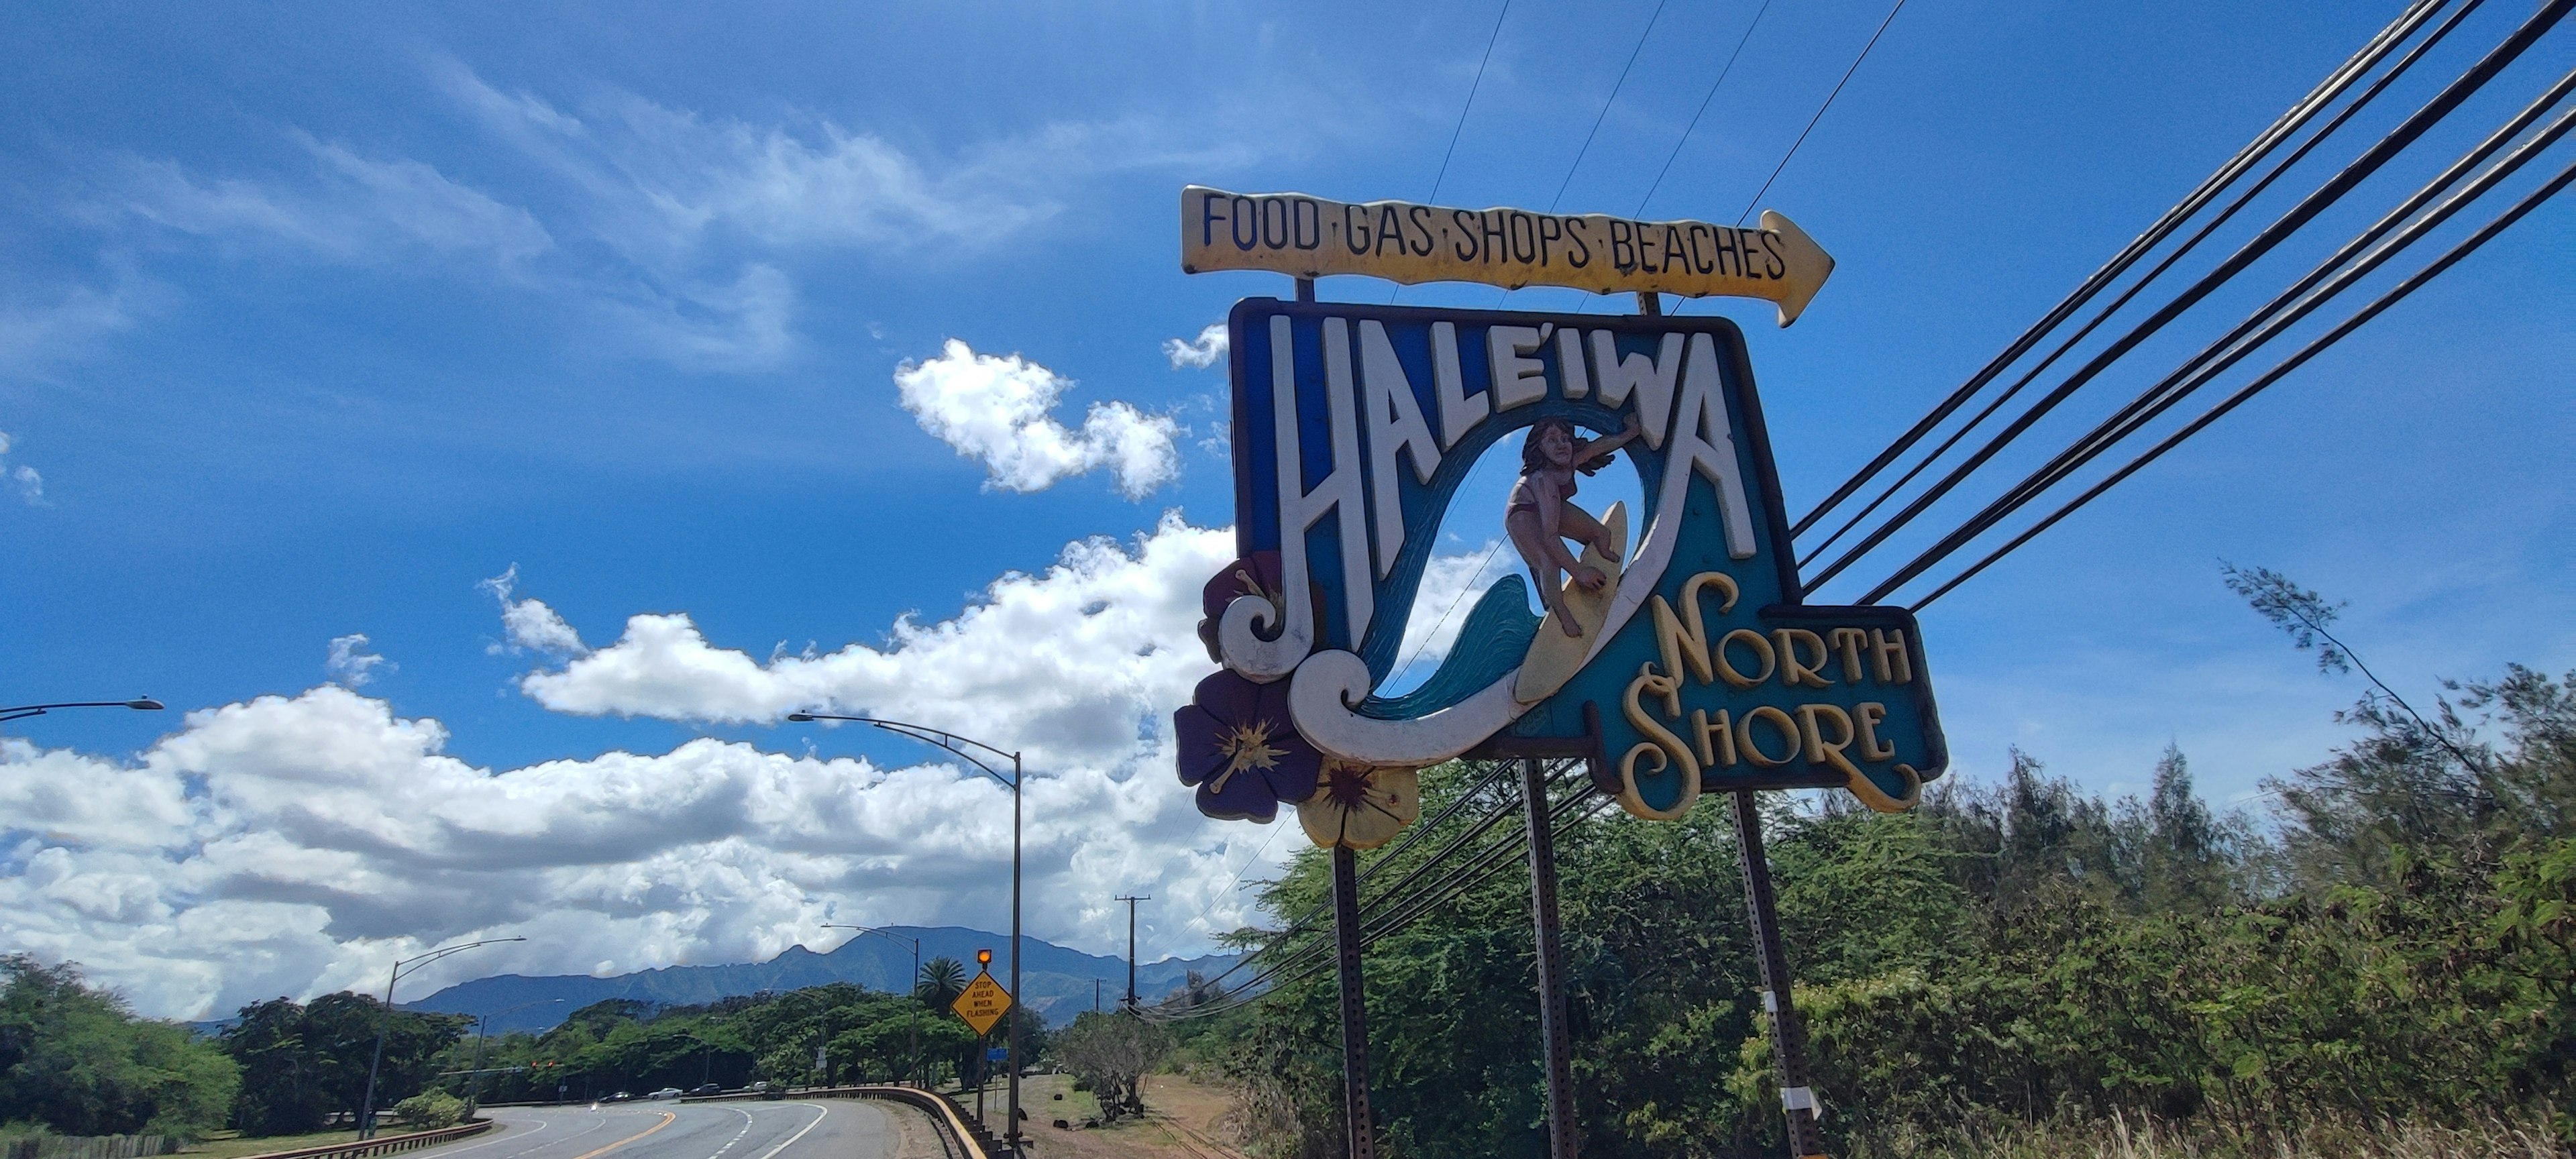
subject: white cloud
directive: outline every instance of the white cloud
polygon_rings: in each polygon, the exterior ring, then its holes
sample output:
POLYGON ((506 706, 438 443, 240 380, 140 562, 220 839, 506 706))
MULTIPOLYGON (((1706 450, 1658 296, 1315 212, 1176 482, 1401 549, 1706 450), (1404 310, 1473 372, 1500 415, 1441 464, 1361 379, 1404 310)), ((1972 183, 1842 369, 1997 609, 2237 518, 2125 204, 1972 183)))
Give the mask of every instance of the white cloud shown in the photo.
MULTIPOLYGON (((1398 663, 1425 677, 1448 654, 1476 601, 1498 579, 1519 569, 1517 554, 1500 550, 1498 539, 1458 555, 1435 555, 1428 561, 1398 655, 1398 663)), ((1392 674, 1391 680, 1401 680, 1403 672, 1392 674)))
POLYGON ((701 722, 770 721, 803 707, 843 713, 872 713, 964 729, 1006 747, 1026 748, 1038 767, 1124 768, 1148 739, 1168 731, 1168 718, 1211 667, 1195 636, 1201 586, 1235 554, 1231 530, 1193 527, 1171 514, 1130 549, 1104 538, 1075 542, 1041 575, 1005 574, 956 618, 928 625, 900 619, 883 648, 854 643, 830 654, 774 655, 765 663, 745 651, 714 646, 685 614, 633 615, 618 641, 556 669, 532 672, 520 680, 523 691, 551 710, 589 715, 616 714, 701 722))
POLYGON ((352 634, 333 638, 330 642, 325 665, 326 676, 346 688, 355 689, 373 681, 379 667, 391 672, 399 668, 383 656, 366 651, 371 641, 365 634, 352 634))
MULTIPOLYGON (((494 771, 443 754, 448 733, 437 721, 396 718, 384 702, 328 685, 189 714, 182 729, 129 762, 0 740, 0 941, 48 960, 75 960, 154 1016, 207 1017, 280 993, 300 997, 379 981, 384 962, 450 940, 523 934, 530 940, 443 963, 405 988, 413 996, 487 973, 586 973, 765 958, 811 937, 822 920, 1004 925, 1011 841, 1007 792, 943 766, 885 769, 861 760, 813 760, 703 739, 657 755, 621 752, 494 771)), ((1268 834, 1201 819, 1169 776, 1118 776, 1085 767, 1047 767, 1027 787, 1028 918, 1033 935, 1109 950, 1122 930, 1106 898, 1136 888, 1196 904, 1268 834)), ((1203 929, 1249 919, 1240 898, 1224 898, 1194 930, 1169 919, 1149 925, 1147 953, 1205 949, 1203 929)), ((1169 761, 1168 753, 1146 743, 1140 761, 1169 761)))
MULTIPOLYGON (((0 942, 50 960, 76 960, 154 1016, 207 1017, 276 994, 303 997, 380 980, 383 963, 447 941, 517 934, 531 939, 438 964, 408 995, 486 973, 611 973, 674 964, 760 960, 802 941, 823 921, 1005 925, 1011 816, 1005 790, 958 768, 815 759, 701 738, 659 754, 624 752, 492 770, 447 755, 448 729, 336 684, 189 713, 179 730, 129 760, 0 743, 0 942)), ((1026 838, 1030 933, 1106 953, 1123 948, 1124 914, 1109 898, 1139 890, 1161 899, 1144 917, 1144 954, 1207 952, 1210 934, 1260 919, 1240 881, 1266 878, 1299 847, 1297 833, 1201 819, 1170 772, 1168 718, 1210 668, 1194 635, 1201 583, 1234 555, 1231 529, 1192 527, 1170 516, 1132 545, 1082 540, 1041 575, 1005 575, 958 617, 928 625, 899 620, 887 646, 769 659, 710 645, 686 616, 634 616, 616 644, 524 678, 523 687, 548 708, 704 720, 769 720, 797 706, 868 711, 958 728, 1030 755, 1026 838)), ((515 567, 483 585, 499 600, 511 646, 561 653, 580 647, 570 627, 538 600, 519 597, 515 567)), ((1444 558, 1434 577, 1475 570, 1444 558)))
POLYGON ((138 299, 142 295, 131 277, 119 279, 113 288, 104 292, 85 286, 72 286, 46 301, 30 302, 15 294, 0 302, 0 375, 38 372, 84 352, 101 338, 133 327, 138 299))
POLYGON ((1230 339, 1227 323, 1220 322, 1207 325, 1194 340, 1186 340, 1178 338, 1165 339, 1162 348, 1173 369, 1206 369, 1226 358, 1229 352, 1230 339))
POLYGON ((1040 491, 1067 477, 1106 466, 1122 494, 1138 500, 1177 475, 1180 464, 1174 442, 1180 428, 1169 416, 1148 414, 1123 401, 1091 404, 1080 430, 1068 429, 1051 415, 1059 398, 1072 382, 1023 357, 978 354, 961 341, 950 338, 937 358, 901 364, 894 375, 902 404, 927 431, 988 468, 988 485, 1021 492, 1040 491))
POLYGON ((419 253, 480 255, 506 264, 519 262, 553 248, 553 238, 528 210, 503 203, 416 160, 371 160, 344 146, 297 133, 294 137, 315 163, 309 173, 272 181, 194 175, 175 162, 129 159, 121 206, 130 212, 181 232, 212 238, 273 240, 328 261, 368 264, 398 261, 419 253))
POLYGON ((22 501, 32 506, 45 506, 42 477, 36 468, 22 464, 12 470, 7 467, 5 459, 13 444, 9 434, 0 431, 0 479, 4 479, 15 486, 22 501))
POLYGON ((500 575, 478 582, 477 587, 494 595, 501 607, 506 642, 493 644, 488 650, 492 655, 525 650, 556 657, 579 656, 589 652, 575 631, 552 607, 534 599, 512 600, 519 578, 518 565, 514 562, 500 575))
POLYGON ((866 132, 819 120, 802 132, 671 108, 630 93, 603 93, 576 116, 529 92, 503 93, 463 67, 449 67, 439 79, 449 95, 499 137, 590 195, 583 209, 596 231, 648 264, 664 264, 704 241, 734 234, 770 247, 839 246, 914 248, 935 244, 991 245, 1057 211, 1047 187, 1079 163, 1089 134, 1074 130, 1074 140, 1015 140, 933 166, 866 132))

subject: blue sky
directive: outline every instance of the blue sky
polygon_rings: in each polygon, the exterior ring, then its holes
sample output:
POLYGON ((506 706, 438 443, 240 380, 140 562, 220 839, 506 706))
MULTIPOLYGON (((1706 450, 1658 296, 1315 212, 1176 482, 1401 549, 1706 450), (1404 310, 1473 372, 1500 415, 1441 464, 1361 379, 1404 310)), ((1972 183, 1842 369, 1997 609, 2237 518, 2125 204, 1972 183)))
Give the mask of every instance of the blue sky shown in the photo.
MULTIPOLYGON (((1052 765, 1034 932, 1095 951, 1118 943, 1112 893, 1146 889, 1148 953, 1201 951, 1295 838, 1196 820, 1155 747, 1194 670, 1195 586, 1231 523, 1222 375, 1166 353, 1281 277, 1180 274, 1173 217, 1181 184, 1442 201, 1612 213, 1642 213, 1733 221, 1886 12, 1877 2, 1774 5, 1688 139, 1681 133, 1757 4, 1518 2, 1476 83, 1496 4, 1062 7, 448 5, 438 10, 30 5, 0 19, 1 702, 155 694, 171 714, 63 714, 12 725, 0 923, 21 943, 87 962, 162 1014, 351 983, 409 940, 525 927, 536 942, 470 969, 582 970, 745 959, 812 937, 816 918, 997 926, 995 794, 954 782, 912 750, 774 722, 797 695, 852 697, 1032 749, 1052 765), (545 823, 387 813, 397 785, 552 778, 545 823), (493 892, 456 834, 508 831, 535 882, 469 917, 415 915, 493 892), (865 840, 804 825, 839 794, 868 799, 865 840), (708 784, 792 783, 804 820, 708 784), (259 931, 197 953, 167 936, 217 919, 259 931), (123 811, 71 799, 105 781, 141 802, 123 811)), ((2350 604, 2346 640, 2410 697, 2514 663, 2573 668, 2568 359, 2576 350, 2576 205, 2561 200, 2239 413, 1926 613, 1924 628, 1959 772, 1991 776, 2016 744, 2098 791, 2133 792, 2169 742, 2222 802, 2328 752, 2357 684, 2323 676, 2219 586, 2218 559, 2271 566, 2350 604)), ((1759 205, 1789 213, 1841 263, 1804 320, 1782 332, 1762 302, 1693 302, 1745 325, 1793 515, 1804 510, 2368 38, 2394 4, 2113 5, 1909 3, 1759 205)), ((2064 439, 2215 333, 2576 62, 2576 36, 2561 28, 2405 161, 2038 432, 2064 439)), ((2481 13, 2388 98, 2409 108, 2525 13, 2481 13)), ((1496 289, 1407 288, 1405 302, 1491 307, 1496 289)), ((1345 278, 1322 296, 1385 301, 1387 284, 1345 278)), ((1573 309, 1585 295, 1536 289, 1512 306, 1573 309)), ((1452 527, 1462 573, 1492 536, 1452 527)))

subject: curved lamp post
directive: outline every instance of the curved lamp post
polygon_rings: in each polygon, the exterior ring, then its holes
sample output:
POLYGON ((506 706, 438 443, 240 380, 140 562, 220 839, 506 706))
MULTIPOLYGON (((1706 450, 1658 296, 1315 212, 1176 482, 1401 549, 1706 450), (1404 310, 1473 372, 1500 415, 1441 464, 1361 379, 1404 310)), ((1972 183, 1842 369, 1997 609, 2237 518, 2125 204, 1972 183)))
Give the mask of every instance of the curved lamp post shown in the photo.
POLYGON ((1021 808, 1022 754, 927 726, 864 716, 799 711, 785 717, 789 722, 842 721, 861 723, 946 750, 1012 790, 1013 814, 1010 993, 1014 1006, 1008 1015, 1008 1114, 1005 1142, 1015 1156, 1021 1153, 1023 1139, 1020 1128, 1020 1072, 1023 1058, 1020 1046, 1020 1001, 1022 845, 1021 808), (969 749, 1009 760, 1012 770, 1007 778, 969 749))
POLYGON ((124 701, 102 702, 67 702, 0 707, 0 723, 42 715, 53 709, 74 708, 124 708, 142 711, 157 711, 166 708, 161 702, 147 697, 124 701))
POLYGON ((432 962, 450 955, 483 946, 507 942, 524 942, 524 937, 514 936, 505 938, 487 939, 437 949, 412 958, 399 960, 394 964, 389 977, 384 1006, 362 1103, 359 1126, 360 1140, 374 1138, 373 1097, 376 1089, 383 1048, 393 1010, 394 985, 403 977, 432 962))
POLYGON ((482 1058, 485 1040, 488 1036, 486 1025, 490 1018, 502 1016, 535 1006, 565 1002, 561 997, 522 1003, 506 1009, 476 1016, 477 1034, 475 1051, 469 1072, 469 1096, 467 1102, 467 1116, 470 1120, 479 1106, 479 1093, 482 1058))
MULTIPOLYGON (((921 968, 920 964, 921 940, 917 938, 907 938, 878 928, 854 925, 823 923, 821 928, 850 930, 865 934, 873 934, 911 946, 913 965, 911 979, 917 992, 920 983, 921 968)), ((915 1071, 919 1064, 919 1032, 916 1024, 912 1034, 911 1064, 906 1071, 915 1071)), ((918 1079, 917 1072, 907 1076, 918 1079)))

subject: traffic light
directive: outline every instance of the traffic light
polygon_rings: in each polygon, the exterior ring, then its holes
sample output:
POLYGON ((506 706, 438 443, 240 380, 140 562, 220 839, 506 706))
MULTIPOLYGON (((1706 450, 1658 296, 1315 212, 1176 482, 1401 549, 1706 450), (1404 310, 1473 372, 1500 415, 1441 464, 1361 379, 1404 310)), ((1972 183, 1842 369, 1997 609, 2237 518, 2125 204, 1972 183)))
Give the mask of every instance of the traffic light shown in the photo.
POLYGON ((992 960, 992 951, 989 949, 979 949, 976 956, 980 965, 989 966, 992 960))

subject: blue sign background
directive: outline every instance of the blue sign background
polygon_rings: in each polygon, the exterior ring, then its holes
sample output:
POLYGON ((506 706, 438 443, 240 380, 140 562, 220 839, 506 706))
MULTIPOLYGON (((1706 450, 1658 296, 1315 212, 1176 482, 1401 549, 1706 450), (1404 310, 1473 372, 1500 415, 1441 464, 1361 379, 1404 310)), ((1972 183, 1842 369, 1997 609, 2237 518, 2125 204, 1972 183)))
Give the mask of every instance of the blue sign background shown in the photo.
MULTIPOLYGON (((1716 372, 1725 420, 1710 442, 1732 456, 1750 529, 1750 555, 1731 552, 1720 485, 1695 471, 1680 493, 1684 516, 1654 591, 1672 615, 1641 607, 1572 681, 1514 721, 1506 737, 1586 743, 1609 788, 1649 815, 1677 814, 1704 784, 1711 788, 1847 785, 1876 808, 1903 808, 1948 761, 1914 618, 1902 608, 1803 606, 1767 435, 1740 331, 1725 318, 1530 314, 1244 299, 1230 321, 1239 548, 1245 555, 1281 549, 1281 501, 1272 376, 1275 320, 1285 319, 1292 362, 1301 486, 1322 489, 1337 470, 1357 471, 1368 539, 1402 535, 1381 576, 1370 542, 1343 543, 1347 522, 1336 509, 1305 530, 1306 570, 1319 606, 1315 647, 1356 652, 1379 683, 1391 669, 1444 513, 1479 456, 1543 418, 1560 416, 1596 433, 1618 432, 1633 409, 1650 435, 1622 449, 1646 499, 1632 522, 1632 557, 1660 516, 1664 485, 1680 428, 1698 418, 1671 410, 1691 394, 1687 374, 1716 372), (1370 443, 1389 429, 1387 413, 1370 414, 1369 366, 1389 353, 1432 437, 1454 436, 1426 481, 1407 452, 1391 459, 1370 443), (1683 365, 1657 388, 1633 386, 1620 406, 1603 404, 1604 354, 1683 365), (1530 328, 1550 337, 1503 352, 1520 358, 1517 405, 1499 406, 1487 333, 1496 326, 1530 328), (1720 612, 1722 584, 1702 585, 1703 635, 1723 664, 1668 628, 1684 628, 1683 588, 1698 574, 1720 572, 1736 589, 1730 610, 1720 612), (1342 553, 1348 546, 1366 559, 1368 623, 1361 632, 1342 553), (1334 391, 1356 413, 1357 443, 1335 447, 1334 391), (1711 366, 1683 357, 1703 336, 1715 347, 1711 366), (1453 414, 1489 413, 1455 429, 1443 419, 1443 394, 1453 414), (1377 517, 1391 486, 1398 528, 1377 517), (1765 679, 1740 688, 1725 678, 1767 670, 1765 679), (1454 349, 1454 373, 1440 365, 1454 349)), ((1480 597, 1449 656, 1423 688, 1400 698, 1371 698, 1358 712, 1400 721, 1433 713, 1484 687, 1519 663, 1537 625, 1524 580, 1510 575, 1480 597)))

